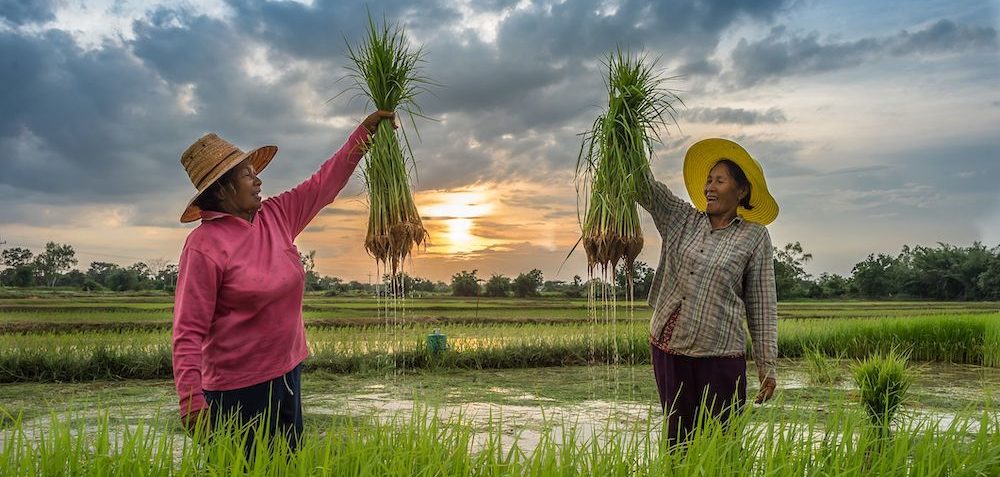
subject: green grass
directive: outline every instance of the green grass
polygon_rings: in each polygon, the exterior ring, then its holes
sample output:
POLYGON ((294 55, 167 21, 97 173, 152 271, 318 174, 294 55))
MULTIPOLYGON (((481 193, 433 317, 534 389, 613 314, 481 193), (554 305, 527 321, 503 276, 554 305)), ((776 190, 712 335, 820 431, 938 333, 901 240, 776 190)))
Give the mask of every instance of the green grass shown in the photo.
POLYGON ((815 348, 807 348, 804 358, 806 363, 811 384, 837 384, 842 378, 842 372, 839 365, 840 356, 834 357, 827 356, 827 355, 815 348))
MULTIPOLYGON (((133 297, 99 295, 86 297, 74 296, 62 298, 53 297, 0 299, 0 332, 96 330, 169 329, 172 319, 172 296, 133 297)), ((491 322, 496 323, 523 323, 554 322, 581 323, 591 321, 587 301, 548 297, 529 299, 486 299, 435 296, 423 298, 411 298, 398 302, 395 311, 398 319, 435 324, 491 322)), ((779 305, 779 318, 783 321, 798 319, 885 318, 909 318, 918 316, 984 314, 1000 313, 1000 303, 878 302, 784 302, 779 305)), ((346 327, 381 324, 392 309, 388 302, 371 298, 306 296, 303 316, 309 327, 346 327)), ((652 312, 645 303, 637 302, 634 311, 634 320, 646 321, 652 312)), ((993 340, 1000 344, 1000 337, 993 340)))
POLYGON ((176 424, 153 421, 122 421, 104 413, 91 419, 53 417, 42 426, 17 420, 0 435, 0 476, 31 475, 396 475, 515 476, 587 475, 619 476, 672 475, 765 475, 772 476, 833 475, 861 476, 996 475, 1000 470, 1000 423, 990 410, 960 415, 949 423, 905 421, 888 441, 865 431, 864 420, 844 407, 805 422, 785 422, 781 407, 753 409, 734 418, 727 430, 711 422, 699 430, 685 448, 669 448, 659 439, 660 421, 656 416, 627 425, 606 424, 590 430, 559 419, 543 426, 531 442, 521 438, 524 432, 514 423, 494 415, 484 424, 475 424, 465 417, 437 414, 434 409, 419 408, 411 414, 339 418, 309 429, 300 451, 290 455, 280 441, 270 450, 260 444, 251 464, 245 460, 239 432, 223 432, 200 446, 177 432, 176 424))
MULTIPOLYGON (((393 369, 453 368, 494 369, 614 363, 648 363, 650 358, 646 323, 638 321, 616 323, 508 324, 462 324, 444 325, 389 323, 383 325, 336 328, 311 328, 306 331, 312 356, 305 362, 307 369, 343 373, 393 369), (450 351, 437 357, 426 353, 424 337, 436 327, 448 336, 450 351)), ((801 358, 811 346, 826 355, 859 358, 893 349, 905 350, 913 360, 976 364, 986 364, 992 352, 986 340, 1000 318, 1000 314, 977 314, 880 319, 800 320, 779 322, 779 356, 787 358, 801 358)), ((67 380, 159 378, 171 376, 169 330, 148 331, 0 334, 0 382, 67 380)))

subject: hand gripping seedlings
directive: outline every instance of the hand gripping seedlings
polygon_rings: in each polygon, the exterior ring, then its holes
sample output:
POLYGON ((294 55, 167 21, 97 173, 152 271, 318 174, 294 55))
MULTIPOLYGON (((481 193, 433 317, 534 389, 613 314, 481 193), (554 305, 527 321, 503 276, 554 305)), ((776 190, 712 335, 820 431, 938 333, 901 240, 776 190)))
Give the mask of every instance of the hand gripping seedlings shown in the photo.
POLYGON ((648 61, 645 56, 634 56, 619 49, 607 55, 604 63, 607 67, 608 109, 595 120, 590 130, 584 133, 577 164, 577 189, 585 196, 589 188, 589 199, 585 204, 586 213, 582 221, 582 240, 588 259, 588 266, 591 271, 599 264, 604 270, 613 269, 624 259, 629 271, 643 246, 643 238, 636 202, 640 195, 648 193, 649 160, 653 153, 653 144, 661 142, 657 129, 666 125, 666 117, 676 124, 674 102, 682 102, 674 92, 662 86, 667 79, 654 70, 657 61, 648 61))
MULTIPOLYGON (((414 246, 422 245, 427 236, 411 192, 407 165, 412 163, 412 150, 405 132, 400 127, 398 134, 389 121, 382 121, 373 136, 367 152, 363 175, 369 196, 369 218, 365 249, 380 263, 390 266, 393 277, 414 246)), ((420 65, 423 61, 422 49, 411 49, 401 26, 389 25, 384 19, 378 27, 369 15, 367 37, 363 43, 355 47, 348 46, 348 56, 351 61, 349 77, 354 80, 356 90, 379 110, 405 112, 413 125, 414 116, 425 117, 414 99, 431 82, 420 74, 420 65)))

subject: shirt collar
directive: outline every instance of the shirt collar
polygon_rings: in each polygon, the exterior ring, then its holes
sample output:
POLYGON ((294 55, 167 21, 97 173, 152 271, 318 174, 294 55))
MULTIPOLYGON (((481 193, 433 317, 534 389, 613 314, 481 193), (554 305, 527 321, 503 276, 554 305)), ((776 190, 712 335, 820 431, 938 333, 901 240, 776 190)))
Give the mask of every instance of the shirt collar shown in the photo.
MULTIPOLYGON (((720 230, 727 228, 731 226, 741 224, 745 219, 741 215, 737 214, 732 220, 732 221, 720 230)), ((711 223, 708 214, 704 211, 700 211, 700 215, 704 218, 706 224, 711 228, 711 223)))
POLYGON ((202 221, 208 221, 217 219, 223 217, 230 216, 232 215, 224 212, 205 210, 200 210, 200 216, 202 221))
MULTIPOLYGON (((225 217, 230 217, 234 219, 238 219, 238 223, 244 224, 249 227, 253 227, 254 226, 253 222, 249 222, 246 220, 231 214, 223 212, 215 211, 207 211, 203 210, 199 213, 203 222, 215 220, 225 217)), ((256 215, 255 213, 254 219, 256 219, 256 215)))

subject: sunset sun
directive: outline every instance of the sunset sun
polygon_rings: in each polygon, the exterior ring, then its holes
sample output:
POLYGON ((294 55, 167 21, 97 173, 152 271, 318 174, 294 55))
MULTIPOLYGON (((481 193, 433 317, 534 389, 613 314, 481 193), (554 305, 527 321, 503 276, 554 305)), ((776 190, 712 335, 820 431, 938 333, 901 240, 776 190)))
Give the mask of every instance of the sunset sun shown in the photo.
POLYGON ((490 241, 473 233, 478 220, 490 215, 494 209, 490 195, 486 191, 466 190, 450 192, 435 192, 428 199, 430 205, 422 208, 422 214, 427 222, 428 228, 432 230, 432 239, 429 250, 445 253, 468 253, 490 245, 490 241))

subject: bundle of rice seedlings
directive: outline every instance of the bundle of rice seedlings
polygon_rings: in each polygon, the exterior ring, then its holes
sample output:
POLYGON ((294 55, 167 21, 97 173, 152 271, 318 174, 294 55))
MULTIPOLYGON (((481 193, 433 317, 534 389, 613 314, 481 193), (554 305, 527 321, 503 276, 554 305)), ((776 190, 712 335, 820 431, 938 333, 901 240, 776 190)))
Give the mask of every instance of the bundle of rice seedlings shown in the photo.
POLYGON ((595 120, 590 130, 584 133, 577 164, 578 192, 583 188, 582 195, 589 189, 589 199, 586 203, 586 213, 582 223, 582 240, 588 259, 588 266, 591 271, 598 265, 606 272, 609 267, 613 270, 619 261, 624 260, 630 270, 643 245, 643 238, 636 202, 640 196, 648 193, 648 184, 645 177, 649 172, 649 160, 653 153, 653 145, 660 142, 659 128, 666 125, 667 116, 676 124, 674 103, 683 101, 672 91, 662 86, 664 82, 673 78, 664 77, 655 70, 656 61, 650 61, 644 56, 634 56, 619 49, 608 55, 604 62, 608 69, 606 83, 609 93, 608 109, 595 120))
MULTIPOLYGON (((412 163, 412 149, 402 127, 398 133, 388 121, 381 121, 367 151, 363 174, 369 197, 369 219, 365 248, 379 263, 390 265, 393 275, 414 246, 422 244, 427 234, 413 200, 406 163, 412 163)), ((384 19, 378 27, 369 15, 367 39, 355 48, 348 45, 348 56, 353 65, 348 67, 356 88, 377 110, 404 112, 409 115, 411 124, 415 116, 424 117, 415 101, 415 96, 431 82, 420 75, 419 67, 423 60, 423 50, 411 48, 401 27, 397 25, 389 25, 384 19)))
POLYGON ((870 422, 882 435, 886 435, 895 415, 907 398, 907 393, 914 379, 907 367, 909 357, 907 353, 898 352, 894 347, 885 354, 879 353, 861 360, 852 369, 855 381, 858 387, 860 400, 868 415, 870 422))

